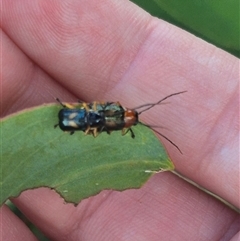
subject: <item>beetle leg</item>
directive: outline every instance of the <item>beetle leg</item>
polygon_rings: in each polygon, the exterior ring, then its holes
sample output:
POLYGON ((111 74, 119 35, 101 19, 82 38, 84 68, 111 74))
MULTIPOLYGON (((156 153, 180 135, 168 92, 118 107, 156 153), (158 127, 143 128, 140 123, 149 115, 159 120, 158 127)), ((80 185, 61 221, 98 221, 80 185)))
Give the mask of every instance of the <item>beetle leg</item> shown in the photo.
POLYGON ((116 104, 118 106, 122 106, 119 104, 121 103, 117 101, 116 104))
POLYGON ((135 138, 135 135, 132 129, 130 128, 123 128, 122 131, 122 135, 126 135, 130 130, 131 134, 131 137, 134 138, 135 138))
POLYGON ((96 137, 97 137, 99 133, 97 129, 98 128, 94 128, 92 129, 93 131, 93 136, 96 137))
POLYGON ((91 130, 90 126, 88 126, 84 133, 86 134, 84 135, 92 134, 91 131, 91 130))
POLYGON ((55 99, 65 108, 73 109, 76 108, 72 105, 67 103, 63 104, 58 98, 55 99))
POLYGON ((86 104, 88 103, 83 102, 82 104, 83 108, 85 108, 88 113, 90 110, 88 105, 86 104))

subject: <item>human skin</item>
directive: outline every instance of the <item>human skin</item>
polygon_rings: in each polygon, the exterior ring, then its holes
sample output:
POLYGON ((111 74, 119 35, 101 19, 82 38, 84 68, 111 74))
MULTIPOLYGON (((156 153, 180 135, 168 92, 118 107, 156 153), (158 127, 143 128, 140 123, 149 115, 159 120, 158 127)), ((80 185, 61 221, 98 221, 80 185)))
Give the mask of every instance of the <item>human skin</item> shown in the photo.
MULTIPOLYGON (((231 55, 174 26, 153 17, 128 1, 102 0, 77 1, 31 0, 5 0, 3 6, 1 26, 2 30, 1 117, 28 107, 55 101, 52 97, 58 97, 64 101, 75 101, 79 99, 86 101, 101 100, 117 101, 130 108, 146 103, 152 103, 171 93, 187 90, 188 92, 170 99, 168 104, 156 108, 140 119, 147 123, 164 126, 164 134, 181 148, 183 156, 166 140, 162 140, 177 170, 190 179, 221 197, 239 208, 239 139, 239 60, 231 55)), ((239 214, 205 193, 170 173, 160 173, 155 175, 139 190, 115 191, 104 191, 97 195, 82 201, 77 207, 64 203, 63 199, 52 190, 45 188, 26 191, 12 201, 30 220, 52 240, 84 241, 91 240, 157 240, 240 240, 239 229, 239 214)), ((36 239, 26 225, 11 212, 6 205, 1 210, 1 231, 2 240, 15 241, 36 239)))

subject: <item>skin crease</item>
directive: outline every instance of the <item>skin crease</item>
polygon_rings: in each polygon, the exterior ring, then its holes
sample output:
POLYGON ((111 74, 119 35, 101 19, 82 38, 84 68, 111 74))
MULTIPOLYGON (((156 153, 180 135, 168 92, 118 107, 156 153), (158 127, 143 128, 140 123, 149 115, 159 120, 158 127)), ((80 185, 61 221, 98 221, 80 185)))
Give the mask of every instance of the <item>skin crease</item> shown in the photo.
MULTIPOLYGON (((161 131, 182 148, 183 156, 168 142, 162 140, 178 171, 197 183, 220 196, 239 208, 239 156, 239 111, 239 60, 233 56, 170 24, 152 17, 129 1, 105 0, 100 1, 92 0, 59 1, 55 0, 18 1, 8 0, 3 3, 1 27, 2 31, 1 113, 2 117, 25 108, 51 102, 57 97, 65 101, 75 101, 80 98, 85 101, 102 100, 118 101, 124 106, 131 108, 147 103, 152 103, 171 93, 187 90, 188 92, 170 99, 168 104, 156 107, 140 118, 146 123, 158 124, 167 128, 161 131)), ((64 203, 63 199, 55 192, 46 188, 26 191, 12 201, 28 218, 52 240, 84 241, 91 240, 152 240, 240 240, 239 229, 240 215, 223 204, 170 173, 160 173, 155 175, 139 190, 127 190, 123 192, 106 191, 82 201, 77 207, 64 203)), ((15 241, 36 239, 25 224, 9 211, 5 205, 1 209, 1 240, 15 241)))

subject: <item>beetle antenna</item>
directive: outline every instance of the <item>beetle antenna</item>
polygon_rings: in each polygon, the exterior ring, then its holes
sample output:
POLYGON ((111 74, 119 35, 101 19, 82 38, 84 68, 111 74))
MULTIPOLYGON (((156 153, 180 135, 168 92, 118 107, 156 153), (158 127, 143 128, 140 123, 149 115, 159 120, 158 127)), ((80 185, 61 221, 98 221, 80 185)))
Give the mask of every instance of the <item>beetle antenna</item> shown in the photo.
POLYGON ((138 123, 152 130, 168 141, 170 143, 182 154, 183 154, 179 147, 173 142, 168 138, 167 137, 156 130, 154 129, 150 126, 141 122, 138 123))
POLYGON ((147 107, 147 108, 143 110, 138 112, 138 114, 140 114, 150 109, 156 105, 162 104, 160 103, 167 99, 175 95, 181 94, 186 92, 188 91, 182 91, 180 92, 174 93, 167 96, 155 103, 151 103, 142 105, 135 108, 135 110, 138 109, 145 107, 147 107))

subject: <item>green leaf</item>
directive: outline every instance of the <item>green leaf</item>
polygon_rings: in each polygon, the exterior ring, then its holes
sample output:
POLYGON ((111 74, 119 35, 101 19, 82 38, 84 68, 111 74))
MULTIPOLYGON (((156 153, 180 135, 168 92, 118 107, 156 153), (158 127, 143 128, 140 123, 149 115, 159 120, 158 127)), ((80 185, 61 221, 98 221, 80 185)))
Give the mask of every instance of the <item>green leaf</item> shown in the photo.
POLYGON ((240 42, 239 35, 240 37, 239 16, 239 0, 207 0, 186 0, 182 1, 170 0, 151 0, 147 1, 143 0, 131 0, 140 6, 151 14, 167 21, 188 31, 213 44, 225 50, 238 57, 240 57, 240 42))
POLYGON ((109 135, 106 133, 102 133, 96 138, 89 135, 86 137, 82 131, 76 132, 73 136, 63 132, 58 128, 54 129, 54 124, 58 123, 58 112, 62 107, 58 105, 49 105, 26 110, 1 120, 0 130, 2 135, 1 142, 1 171, 0 175, 1 185, 1 189, 0 206, 10 197, 17 197, 23 190, 41 187, 49 187, 54 189, 68 202, 77 203, 83 199, 96 194, 105 189, 123 190, 131 188, 140 188, 153 173, 163 170, 172 170, 174 167, 161 144, 152 131, 143 126, 137 126, 132 129, 136 136, 133 140, 129 133, 124 136, 121 135, 121 131, 116 131, 109 135))

